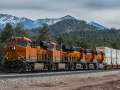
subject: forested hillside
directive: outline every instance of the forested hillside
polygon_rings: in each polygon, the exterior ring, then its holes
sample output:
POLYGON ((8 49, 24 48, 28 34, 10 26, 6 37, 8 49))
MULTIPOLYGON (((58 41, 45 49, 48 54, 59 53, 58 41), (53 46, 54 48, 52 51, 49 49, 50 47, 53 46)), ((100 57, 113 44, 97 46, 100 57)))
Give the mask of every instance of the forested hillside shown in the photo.
MULTIPOLYGON (((86 21, 73 19, 66 19, 61 21, 60 21, 50 26, 52 33, 53 31, 53 35, 54 35, 66 32, 68 32, 66 33, 76 31, 87 30, 98 30, 100 29, 96 27, 88 24, 87 23, 86 21)), ((38 30, 38 28, 36 28, 31 30, 30 31, 31 35, 33 35, 37 34, 38 30)))
MULTIPOLYGON (((87 30, 75 31, 67 33, 67 32, 61 34, 57 34, 57 35, 68 36, 74 37, 74 36, 78 37, 79 35, 79 37, 92 38, 96 38, 103 37, 101 38, 108 37, 113 38, 120 37, 120 29, 116 29, 112 28, 109 30, 87 30)), ((53 37, 56 36, 55 34, 53 37)))
POLYGON ((61 34, 61 36, 56 36, 54 40, 55 42, 59 43, 63 43, 70 46, 82 47, 83 48, 91 49, 95 50, 96 48, 96 47, 100 46, 109 47, 117 49, 120 49, 120 44, 119 40, 120 42, 120 37, 114 38, 107 37, 101 38, 103 37, 97 38, 90 38, 80 37, 76 36, 78 37, 64 36, 64 38, 61 34))
MULTIPOLYGON (((65 19, 67 20, 63 20, 58 22, 57 23, 50 26, 48 27, 50 27, 52 32, 51 36, 54 37, 57 35, 68 36, 74 37, 75 36, 83 37, 88 38, 92 38, 107 37, 111 37, 109 38, 115 37, 119 37, 120 35, 120 29, 110 28, 112 29, 105 29, 103 30, 99 29, 96 27, 88 24, 84 21, 69 19, 65 19)), ((38 32, 41 27, 37 28, 36 28, 29 30, 30 32, 30 36, 34 38, 37 38, 38 32)))
POLYGON ((54 34, 56 34, 66 32, 76 31, 85 30, 98 30, 98 28, 94 26, 87 24, 87 22, 82 20, 66 19, 64 20, 63 20, 59 22, 57 22, 57 23, 50 26, 50 27, 54 34))

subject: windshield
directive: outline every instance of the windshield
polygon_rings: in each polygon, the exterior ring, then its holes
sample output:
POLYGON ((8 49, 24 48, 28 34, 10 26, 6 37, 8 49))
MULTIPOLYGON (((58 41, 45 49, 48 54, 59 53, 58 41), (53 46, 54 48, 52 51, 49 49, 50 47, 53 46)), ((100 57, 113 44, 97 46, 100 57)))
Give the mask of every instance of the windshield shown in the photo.
POLYGON ((19 45, 25 47, 27 46, 27 41, 17 41, 17 45, 19 45))
POLYGON ((54 47, 55 46, 51 45, 46 49, 51 49, 51 51, 54 47))
POLYGON ((92 53, 92 50, 88 49, 86 49, 87 54, 88 53, 92 53))
POLYGON ((7 46, 14 45, 16 44, 16 41, 7 41, 7 46))

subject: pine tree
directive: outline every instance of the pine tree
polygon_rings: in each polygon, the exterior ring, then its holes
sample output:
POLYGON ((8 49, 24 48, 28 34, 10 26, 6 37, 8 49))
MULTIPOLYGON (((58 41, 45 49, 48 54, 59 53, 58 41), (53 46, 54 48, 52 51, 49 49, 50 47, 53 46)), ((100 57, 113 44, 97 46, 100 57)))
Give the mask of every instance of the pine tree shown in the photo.
POLYGON ((1 63, 4 56, 4 50, 5 42, 1 42, 0 40, 0 69, 1 67, 1 63))
POLYGON ((30 33, 28 29, 24 30, 25 33, 24 34, 25 37, 30 38, 30 33))
POLYGON ((57 39, 56 37, 56 41, 59 43, 67 44, 67 42, 66 38, 64 38, 61 34, 57 39))
POLYGON ((52 32, 51 33, 50 28, 47 23, 43 23, 42 25, 44 26, 41 28, 39 28, 38 35, 38 40, 45 41, 50 41, 51 39, 50 35, 52 32))
POLYGON ((21 23, 17 23, 16 27, 15 28, 16 36, 25 36, 24 33, 25 35, 24 29, 24 25, 21 23))
POLYGON ((4 29, 1 34, 1 41, 3 42, 7 41, 5 40, 11 37, 14 36, 15 36, 15 32, 14 29, 10 23, 6 23, 6 25, 4 29))
POLYGON ((67 45, 72 46, 74 46, 74 42, 72 41, 74 41, 72 37, 68 36, 66 37, 67 39, 67 45))
POLYGON ((1 41, 1 34, 2 32, 0 30, 0 43, 1 41))
POLYGON ((37 37, 38 36, 34 35, 30 38, 36 40, 37 40, 37 37))

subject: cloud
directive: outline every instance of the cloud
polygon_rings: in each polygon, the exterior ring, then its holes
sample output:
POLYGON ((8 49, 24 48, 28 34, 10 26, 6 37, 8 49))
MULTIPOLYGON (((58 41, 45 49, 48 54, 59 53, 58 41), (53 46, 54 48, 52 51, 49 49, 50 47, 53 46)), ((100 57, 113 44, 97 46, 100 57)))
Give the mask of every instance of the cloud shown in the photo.
POLYGON ((49 9, 47 10, 52 9, 61 9, 65 8, 63 9, 79 8, 95 9, 109 9, 114 8, 112 9, 120 8, 120 1, 118 0, 28 0, 30 1, 26 0, 1 0, 0 3, 0 9, 49 9))
POLYGON ((1 0, 0 3, 0 13, 6 14, 10 14, 19 17, 25 17, 34 20, 44 18, 58 18, 62 17, 66 15, 70 15, 78 19, 84 20, 88 22, 93 21, 105 26, 109 28, 113 27, 120 28, 120 23, 118 19, 119 19, 120 13, 120 1, 118 0, 1 0))
POLYGON ((27 0, 8 0, 10 1, 6 0, 2 0, 4 1, 0 1, 0 9, 11 10, 11 9, 14 10, 19 9, 17 10, 24 9, 38 9, 42 8, 40 9, 44 8, 44 3, 42 3, 42 0, 41 1, 41 3, 37 0, 32 1, 34 0, 25 1, 27 0))
POLYGON ((116 9, 120 8, 120 1, 118 0, 84 0, 81 5, 82 5, 83 8, 92 9, 96 10, 107 9, 116 9))
POLYGON ((61 10, 67 10, 79 8, 90 9, 94 10, 109 9, 115 9, 120 8, 120 1, 116 0, 28 0, 30 1, 26 0, 4 0, 0 1, 0 9, 8 9, 6 10, 13 9, 20 9, 18 10, 22 9, 26 9, 29 10, 27 9, 32 10, 30 9, 36 10, 34 9, 43 10, 56 10, 54 11, 61 10))
POLYGON ((15 9, 13 10, 18 9, 27 9, 31 10, 31 9, 46 10, 54 10, 59 9, 57 10, 63 9, 67 9, 68 7, 66 6, 70 6, 73 4, 68 2, 67 2, 63 0, 58 1, 60 0, 31 0, 27 1, 23 0, 13 0, 7 1, 9 0, 2 0, 4 1, 0 1, 0 9, 8 9, 6 10, 15 9))

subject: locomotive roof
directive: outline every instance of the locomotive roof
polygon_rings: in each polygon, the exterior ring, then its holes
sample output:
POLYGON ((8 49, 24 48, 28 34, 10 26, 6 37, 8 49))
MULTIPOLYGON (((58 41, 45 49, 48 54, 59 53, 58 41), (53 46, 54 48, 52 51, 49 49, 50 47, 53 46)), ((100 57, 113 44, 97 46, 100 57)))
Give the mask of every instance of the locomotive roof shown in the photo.
POLYGON ((6 40, 11 40, 11 38, 23 38, 32 42, 32 40, 25 37, 15 36, 17 37, 12 37, 6 40))

